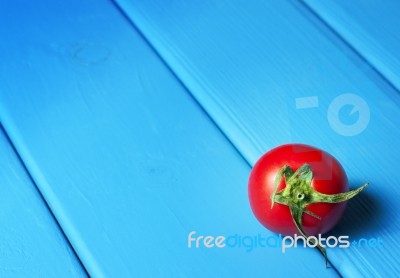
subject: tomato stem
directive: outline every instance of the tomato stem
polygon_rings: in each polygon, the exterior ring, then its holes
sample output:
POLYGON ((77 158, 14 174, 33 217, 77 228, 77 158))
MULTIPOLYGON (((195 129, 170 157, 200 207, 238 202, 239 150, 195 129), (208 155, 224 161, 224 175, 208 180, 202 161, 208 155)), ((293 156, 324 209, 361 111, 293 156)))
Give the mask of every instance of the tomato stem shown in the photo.
MULTIPOLYGON (((284 165, 277 173, 274 183, 274 190, 271 196, 271 210, 276 202, 277 203, 289 206, 293 221, 301 235, 308 239, 308 237, 304 232, 302 226, 302 218, 303 212, 313 217, 321 220, 321 217, 306 209, 309 204, 318 203, 339 203, 347 201, 361 192, 368 184, 368 183, 354 190, 348 192, 335 194, 324 194, 317 191, 311 186, 313 175, 311 168, 309 164, 303 164, 295 173, 288 165, 284 165), (285 188, 278 192, 277 191, 278 187, 283 177, 287 183, 285 188)), ((319 244, 316 245, 324 256, 326 267, 327 265, 327 256, 326 249, 319 244)), ((311 238, 312 243, 315 243, 313 238, 311 238)))

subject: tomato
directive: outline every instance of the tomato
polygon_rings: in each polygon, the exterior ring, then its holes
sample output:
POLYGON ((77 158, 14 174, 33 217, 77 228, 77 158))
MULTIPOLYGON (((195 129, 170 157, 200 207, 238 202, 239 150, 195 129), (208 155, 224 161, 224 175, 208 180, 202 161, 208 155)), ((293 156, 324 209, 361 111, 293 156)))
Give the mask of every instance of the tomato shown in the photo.
POLYGON ((248 191, 251 208, 258 221, 270 230, 283 235, 291 235, 303 233, 309 236, 326 233, 336 226, 343 215, 347 200, 358 194, 367 184, 348 193, 348 180, 344 169, 334 157, 324 151, 311 146, 300 144, 287 144, 275 148, 263 155, 254 166, 249 177, 248 191))

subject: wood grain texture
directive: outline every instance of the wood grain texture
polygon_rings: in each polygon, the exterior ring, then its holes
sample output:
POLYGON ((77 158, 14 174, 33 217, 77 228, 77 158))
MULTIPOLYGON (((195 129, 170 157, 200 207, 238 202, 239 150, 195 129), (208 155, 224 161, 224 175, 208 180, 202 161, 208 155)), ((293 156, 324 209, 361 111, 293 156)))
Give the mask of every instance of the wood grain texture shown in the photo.
POLYGON ((304 0, 302 1, 319 16, 358 52, 362 56, 372 65, 391 83, 400 91, 400 34, 399 30, 400 26, 400 19, 399 14, 400 6, 400 2, 391 0, 381 1, 376 0, 334 1, 330 0, 326 1, 304 0))
POLYGON ((31 174, 91 276, 101 277, 265 277, 266 272, 273 276, 338 277, 333 268, 325 269, 323 259, 313 250, 293 249, 282 255, 280 249, 258 248, 251 251, 242 247, 220 249, 188 248, 187 237, 189 232, 196 231, 198 235, 216 235, 268 236, 273 235, 261 227, 252 214, 247 198, 247 179, 250 167, 138 33, 111 2, 105 1, 48 1, 24 3, 29 14, 25 19, 19 8, 23 1, 14 1, 0 11, 0 18, 7 18, 8 26, 0 25, 5 34, 2 41, 0 75, 0 118, 31 174))
POLYGON ((373 248, 353 246, 347 249, 328 249, 330 259, 342 275, 349 277, 362 276, 389 276, 400 273, 396 257, 400 239, 400 220, 397 216, 400 189, 395 185, 400 176, 396 166, 400 153, 398 145, 400 118, 400 101, 398 93, 380 74, 310 11, 297 1, 272 1, 197 1, 193 2, 173 1, 166 2, 119 0, 117 2, 196 98, 248 161, 253 165, 262 153, 275 146, 290 142, 299 142, 314 145, 331 153, 342 163, 348 174, 351 187, 356 187, 368 181, 372 184, 363 194, 350 202, 346 215, 334 233, 350 236, 352 240, 379 238, 384 242, 384 246, 373 248))
POLYGON ((0 126, 0 251, 0 277, 86 277, 86 273, 56 222, 17 156, 0 126))

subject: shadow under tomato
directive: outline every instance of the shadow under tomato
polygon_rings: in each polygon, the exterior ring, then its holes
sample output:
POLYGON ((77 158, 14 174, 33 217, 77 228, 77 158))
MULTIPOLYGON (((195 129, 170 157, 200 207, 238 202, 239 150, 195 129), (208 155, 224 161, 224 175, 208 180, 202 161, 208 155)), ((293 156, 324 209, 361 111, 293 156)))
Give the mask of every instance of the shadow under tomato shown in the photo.
MULTIPOLYGON (((383 217, 384 215, 383 207, 377 196, 373 195, 368 189, 370 185, 357 196, 348 201, 346 209, 341 220, 334 230, 328 233, 327 236, 333 235, 334 236, 348 235, 352 239, 356 239, 364 237, 370 234, 379 227, 381 226, 384 221, 383 217)), ((355 189, 363 183, 352 183, 351 189, 355 189)))

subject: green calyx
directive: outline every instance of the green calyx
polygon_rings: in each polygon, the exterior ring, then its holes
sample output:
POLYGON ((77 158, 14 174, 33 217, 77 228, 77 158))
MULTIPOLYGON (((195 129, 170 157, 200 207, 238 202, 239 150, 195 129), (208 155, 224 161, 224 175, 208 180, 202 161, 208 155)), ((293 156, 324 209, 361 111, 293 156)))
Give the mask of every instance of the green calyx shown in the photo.
MULTIPOLYGON (((276 202, 277 203, 289 206, 290 211, 294 222, 301 235, 306 239, 308 238, 302 228, 302 216, 304 212, 315 218, 320 219, 322 218, 306 209, 309 204, 318 203, 339 203, 344 202, 352 198, 362 191, 368 184, 368 183, 354 190, 348 192, 336 194, 323 194, 315 190, 311 185, 313 174, 309 164, 304 164, 295 172, 287 165, 283 166, 279 171, 275 179, 274 186, 274 190, 271 196, 271 210, 276 202), (283 190, 277 192, 278 187, 283 177, 285 178, 286 186, 283 190)), ((324 256, 326 265, 327 267, 327 256, 325 248, 318 244, 317 247, 324 256)), ((309 240, 314 244, 313 237, 309 240)))

